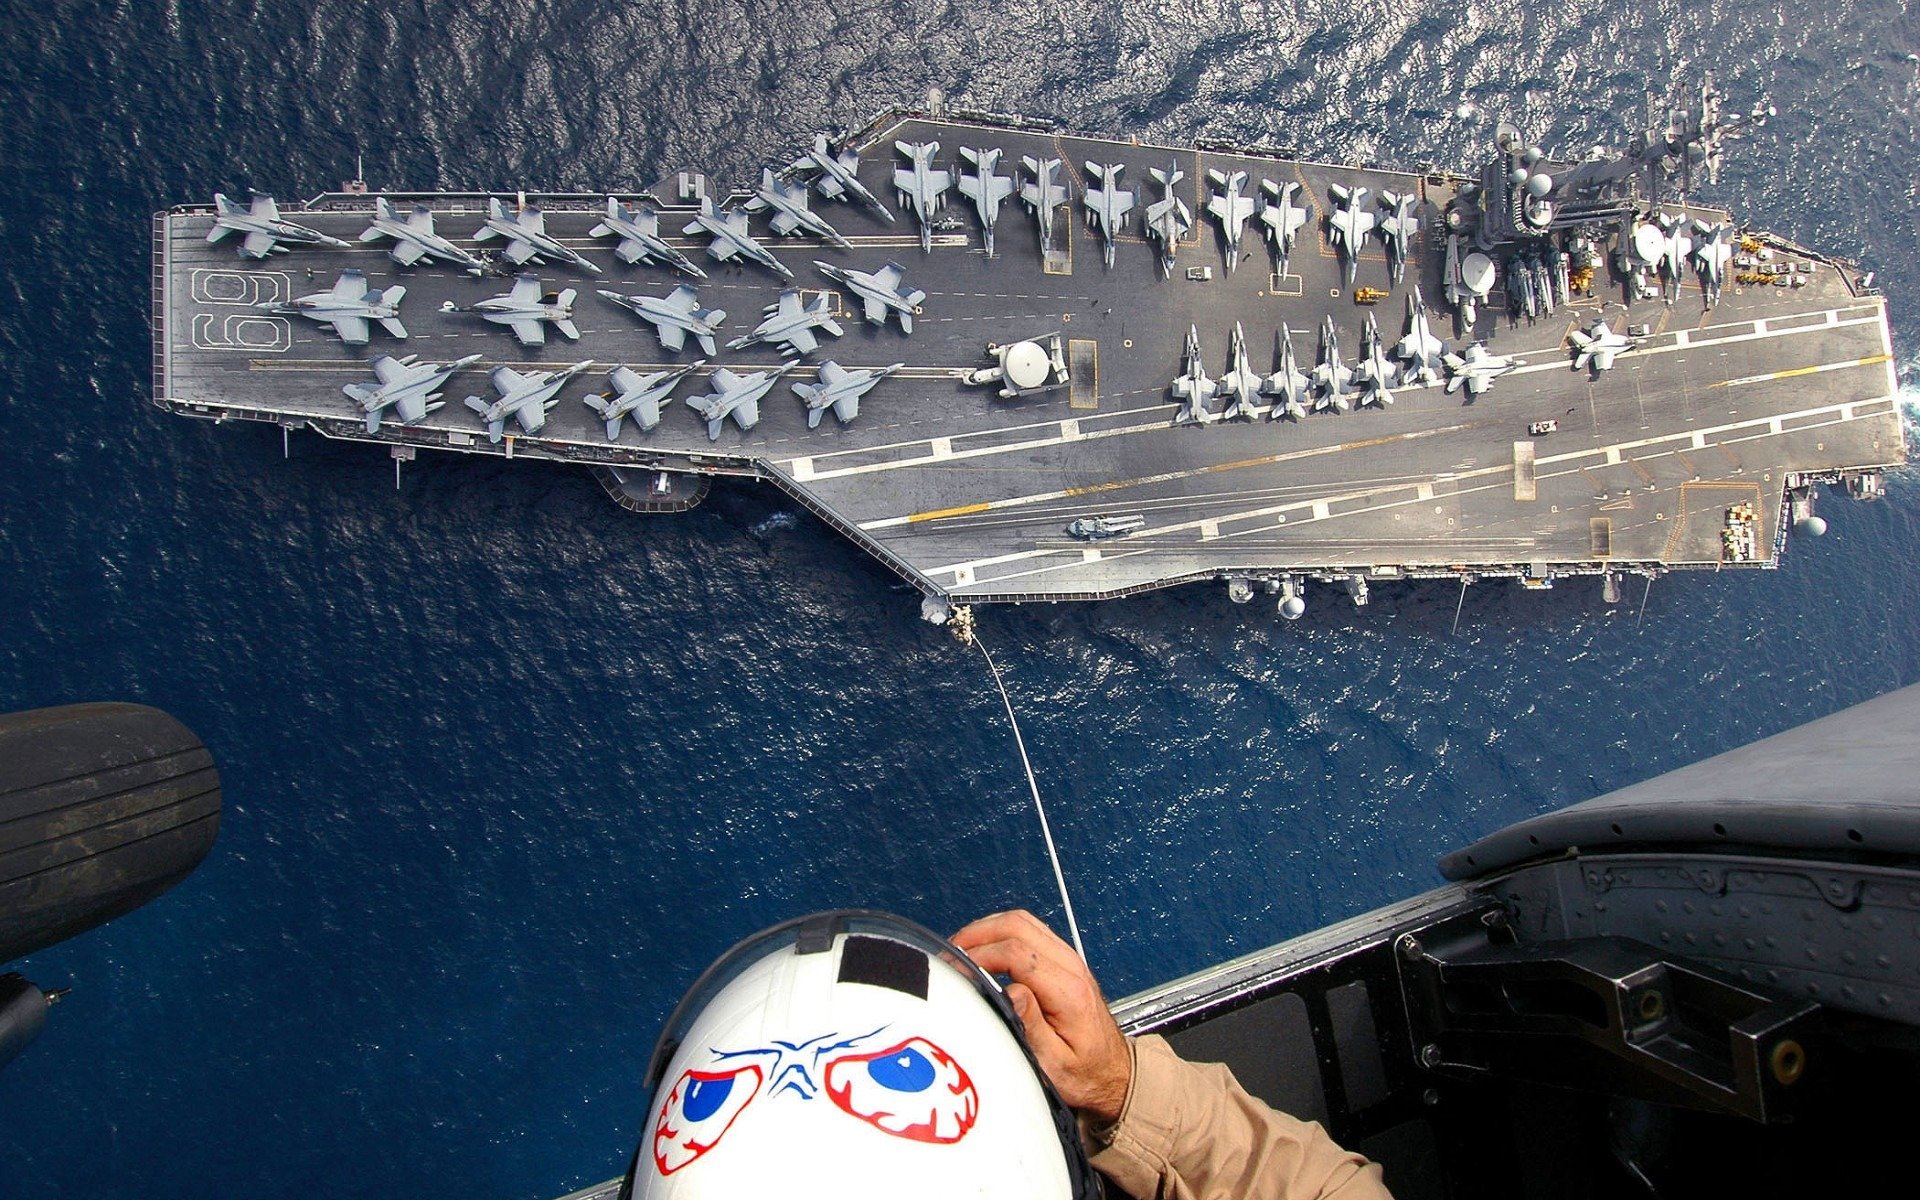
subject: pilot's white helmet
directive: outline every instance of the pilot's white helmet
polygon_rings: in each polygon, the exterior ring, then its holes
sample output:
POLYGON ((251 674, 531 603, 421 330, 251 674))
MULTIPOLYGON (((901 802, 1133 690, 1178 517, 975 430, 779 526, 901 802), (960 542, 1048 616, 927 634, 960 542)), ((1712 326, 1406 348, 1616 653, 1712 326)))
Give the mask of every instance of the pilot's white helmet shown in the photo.
POLYGON ((1089 1200, 1100 1195, 1071 1114, 1045 1080, 999 987, 950 943, 910 921, 880 913, 846 910, 787 921, 737 945, 702 976, 667 1023, 647 1072, 652 1099, 622 1197, 656 1200, 783 1195, 932 1200, 965 1197, 1089 1200))

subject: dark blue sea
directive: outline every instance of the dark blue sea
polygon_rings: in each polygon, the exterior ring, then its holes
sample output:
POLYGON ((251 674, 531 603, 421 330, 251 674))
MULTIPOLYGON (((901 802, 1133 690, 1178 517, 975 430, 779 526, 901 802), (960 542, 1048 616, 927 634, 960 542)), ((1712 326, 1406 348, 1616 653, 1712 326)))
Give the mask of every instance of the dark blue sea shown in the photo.
MULTIPOLYGON (((808 136, 941 91, 955 104, 1039 115, 1088 132, 1285 144, 1317 158, 1466 167, 1504 116, 1563 154, 1623 138, 1651 95, 1710 70, 1738 108, 1767 96, 1781 115, 1736 151, 1712 199, 1881 270, 1910 390, 1920 341, 1920 23, 1901 0, 1225 4, 776 1, 5 2, 0 44, 0 707, 128 698, 177 713, 218 756, 227 806, 219 844, 198 872, 160 902, 28 962, 33 978, 74 987, 40 1041, 0 1077, 0 1197, 448 1196, 540 1200, 618 1172, 640 1130, 638 1078, 660 1021, 695 973, 734 938, 801 911, 851 903, 896 909, 941 929, 1012 904, 1062 913, 1004 717, 980 660, 925 623, 889 575, 767 488, 723 485, 693 514, 649 519, 618 512, 578 470, 429 455, 394 490, 384 453, 263 427, 196 424, 148 405, 148 216, 161 206, 255 186, 289 199, 336 185, 360 153, 376 187, 632 189, 684 165, 737 181, 808 136)), ((1629 783, 1920 679, 1920 480, 1899 474, 1885 503, 1824 502, 1828 537, 1794 541, 1779 572, 1674 575, 1610 608, 1590 580, 1531 595, 1500 584, 1457 595, 1445 586, 1379 587, 1363 612, 1323 591, 1296 625, 1193 587, 1117 603, 983 612, 1024 726, 1096 970, 1118 996, 1435 884, 1435 855, 1510 821, 1629 783)))

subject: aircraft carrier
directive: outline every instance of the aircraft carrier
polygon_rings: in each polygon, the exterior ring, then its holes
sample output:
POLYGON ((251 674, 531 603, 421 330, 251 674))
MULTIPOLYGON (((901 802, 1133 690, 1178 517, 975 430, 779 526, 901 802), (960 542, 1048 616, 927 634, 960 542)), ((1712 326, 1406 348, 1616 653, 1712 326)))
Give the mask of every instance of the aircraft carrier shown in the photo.
POLYGON ((1721 119, 1711 90, 1621 152, 1559 163, 1505 127, 1482 168, 1469 174, 1321 164, 1266 148, 1149 146, 981 114, 889 113, 830 149, 890 215, 831 184, 820 160, 781 164, 767 183, 801 194, 837 236, 780 236, 758 215, 749 234, 793 273, 708 253, 708 235, 684 235, 705 202, 725 214, 753 198, 684 171, 641 193, 371 194, 358 182, 278 214, 335 244, 219 233, 217 208, 183 204, 153 218, 153 397, 194 418, 254 420, 389 446, 397 467, 421 448, 582 464, 627 508, 665 511, 696 504, 714 475, 768 481, 916 586, 934 620, 957 604, 1100 599, 1204 579, 1299 616, 1312 580, 1364 604, 1372 583, 1406 578, 1507 579, 1538 588, 1570 575, 1599 576, 1611 598, 1624 574, 1777 565, 1790 526, 1819 530, 1811 501, 1820 484, 1871 497, 1905 452, 1886 305, 1849 264, 1684 201, 1748 116, 1721 119), (772 344, 668 351, 652 325, 598 293, 665 298, 684 282, 726 319, 717 340, 747 335, 787 288, 845 331, 801 357, 772 344), (364 346, 290 306, 355 271, 380 292, 403 286, 404 341, 373 320, 364 346), (425 414, 389 409, 376 430, 347 384, 371 394, 377 355, 458 367, 425 414), (489 439, 490 369, 504 365, 529 376, 589 360, 595 365, 563 383, 534 433, 506 418, 498 441, 489 439), (594 407, 617 366, 642 375, 692 366, 647 432, 627 420, 614 439, 594 407), (475 269, 429 257, 402 266, 393 239, 363 238, 383 200, 402 216, 420 205, 475 269), (528 273, 543 303, 571 300, 570 325, 544 324, 539 347, 470 310, 528 273), (663 240, 706 274, 623 260, 603 226, 613 199, 626 214, 654 209, 663 240), (853 374, 902 364, 866 391, 851 422, 813 411, 799 393, 830 360, 853 374), (758 401, 712 428, 685 400, 797 359, 758 401), (990 253, 979 208, 960 185, 983 174, 962 148, 995 150, 1014 195, 998 209, 990 253), (898 262, 900 311, 865 314, 862 294, 814 262, 868 273, 898 262), (555 250, 472 239, 496 202, 508 221, 535 214, 555 250), (1104 189, 1134 201, 1115 221, 1110 267, 1091 166, 1124 168, 1104 189), (1278 379, 1289 346, 1302 374, 1328 362, 1341 369, 1296 393, 1278 379), (1393 354, 1423 318, 1450 357, 1393 354), (1477 342, 1499 368, 1476 395, 1461 356, 1477 342), (1306 211, 1287 254, 1277 240, 1283 198, 1306 211), (1364 214, 1355 256, 1338 243, 1341 211, 1364 214), (1267 381, 1236 398, 1224 370, 1267 381), (1057 159, 1058 199, 1034 173, 1057 159))

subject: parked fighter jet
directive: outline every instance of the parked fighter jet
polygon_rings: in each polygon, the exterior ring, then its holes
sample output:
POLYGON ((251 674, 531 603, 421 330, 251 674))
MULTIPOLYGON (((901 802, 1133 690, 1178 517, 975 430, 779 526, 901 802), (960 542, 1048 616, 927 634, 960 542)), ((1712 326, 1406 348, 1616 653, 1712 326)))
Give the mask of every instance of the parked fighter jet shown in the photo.
POLYGON ((423 204, 417 204, 404 217, 389 199, 383 196, 376 198, 376 213, 373 223, 359 236, 362 243, 391 237, 394 243, 389 252, 391 259, 402 265, 412 265, 424 258, 434 258, 463 267, 470 274, 481 275, 486 265, 478 258, 435 231, 432 210, 423 204))
POLYGON ((1101 166, 1090 161, 1085 164, 1089 177, 1100 181, 1100 187, 1088 186, 1084 196, 1089 221, 1097 224, 1104 239, 1104 261, 1107 268, 1112 269, 1115 258, 1116 237, 1124 230, 1127 215, 1136 203, 1134 193, 1120 188, 1119 178, 1124 166, 1117 164, 1101 166))
POLYGON ((1282 185, 1263 178, 1261 202, 1257 215, 1264 226, 1283 275, 1287 273, 1290 255, 1299 229, 1307 223, 1310 213, 1309 206, 1296 201, 1303 189, 1299 182, 1288 182, 1282 185))
POLYGON ((602 289, 598 294, 653 325, 664 349, 675 353, 683 349, 689 334, 698 341, 704 353, 710 357, 718 355, 713 336, 726 319, 725 311, 704 309, 698 307, 698 292, 693 286, 683 284, 667 296, 625 295, 602 289))
POLYGON ((505 237, 509 243, 502 255, 517 266, 533 261, 554 261, 563 262, 597 274, 602 268, 561 243, 545 230, 543 212, 535 205, 525 205, 512 212, 496 197, 489 197, 489 220, 474 236, 475 241, 486 241, 496 237, 505 237))
POLYGON ((235 231, 244 235, 238 251, 242 257, 264 259, 274 252, 288 252, 281 242, 293 245, 324 245, 344 249, 349 248, 348 243, 282 218, 275 201, 271 196, 254 193, 250 207, 243 207, 217 192, 214 197, 216 206, 215 223, 205 238, 209 244, 217 243, 235 231))
POLYGON ((566 289, 557 294, 543 293, 540 280, 533 273, 523 273, 517 277, 510 292, 469 306, 458 306, 449 301, 442 306, 447 311, 476 312, 492 323, 510 326, 521 345, 531 347, 545 344, 544 325, 550 323, 568 340, 576 340, 580 335, 572 319, 572 306, 577 294, 573 288, 566 289))
POLYGON ((1034 179, 1021 185, 1021 197, 1035 217, 1039 227, 1040 245, 1043 257, 1051 252, 1055 209, 1068 200, 1066 188, 1057 182, 1061 164, 1060 159, 1024 156, 1022 162, 1034 179))
POLYGON ((375 358, 370 365, 379 381, 378 388, 357 382, 344 385, 343 392, 361 406, 369 433, 377 433, 382 425, 383 415, 389 408, 402 424, 416 423, 445 404, 438 398, 448 379, 455 373, 480 361, 482 355, 474 354, 448 364, 420 363, 414 354, 398 358, 384 355, 375 358))
POLYGON ((1196 326, 1191 326, 1185 348, 1185 365, 1181 375, 1175 378, 1170 386, 1173 393, 1184 405, 1174 418, 1174 423, 1203 423, 1215 419, 1207 410, 1206 403, 1218 392, 1218 385, 1206 375, 1196 326))
POLYGON ((1594 375, 1611 368, 1616 357, 1635 348, 1636 341, 1613 331, 1604 318, 1599 318, 1587 331, 1575 330, 1568 335, 1575 349, 1573 368, 1577 370, 1590 367, 1594 375))
POLYGON ((1280 363, 1278 369, 1262 382, 1262 391, 1275 399, 1272 416, 1284 415, 1296 421, 1305 418, 1310 381, 1308 376, 1298 368, 1291 340, 1291 329, 1283 323, 1280 333, 1280 363))
POLYGON ((754 197, 745 202, 744 206, 749 213, 773 209, 770 225, 776 234, 793 237, 804 230, 844 250, 852 251, 852 244, 823 218, 812 212, 808 204, 808 190, 805 184, 784 182, 777 178, 771 169, 763 169, 762 182, 754 197))
POLYGON ((589 230, 589 237, 599 238, 612 235, 620 238, 614 254, 624 262, 656 261, 696 277, 704 278, 706 273, 680 251, 667 243, 658 232, 659 213, 652 205, 643 203, 636 209, 629 209, 614 196, 607 199, 606 214, 602 221, 589 230))
POLYGON ((843 425, 855 419, 859 411, 859 400, 881 380, 903 368, 904 364, 896 363, 883 368, 869 369, 847 369, 829 359, 819 366, 817 383, 797 382, 791 385, 793 390, 808 406, 808 428, 817 428, 824 413, 830 408, 843 425))
POLYGON ((1655 217, 1665 235, 1663 253, 1658 265, 1663 280, 1666 299, 1669 304, 1676 300, 1686 274, 1687 262, 1693 253, 1692 220, 1684 215, 1659 213, 1655 217))
POLYGON ((686 366, 642 375, 626 366, 615 367, 609 374, 609 381, 613 389, 611 393, 584 397, 584 403, 604 419, 608 441, 618 441, 624 417, 632 416, 642 434, 651 431, 661 421, 661 404, 686 375, 705 364, 703 359, 686 366))
POLYGON ((1407 303, 1407 333, 1394 348, 1394 354, 1404 362, 1403 379, 1422 385, 1432 384, 1440 378, 1443 343, 1431 330, 1429 318, 1420 289, 1416 283, 1407 303))
POLYGON ((865 321, 884 325, 889 311, 897 313, 903 333, 912 333, 914 314, 926 298, 926 293, 918 288, 907 292, 902 286, 904 268, 896 262, 890 262, 877 272, 865 272, 816 260, 814 265, 829 278, 853 290, 863 303, 865 321))
POLYGON ((1733 229, 1726 223, 1709 224, 1695 220, 1694 227, 1699 236, 1692 253, 1699 273, 1708 306, 1717 305, 1723 284, 1725 268, 1733 255, 1733 229))
POLYGON ((1445 391, 1451 395, 1464 386, 1470 398, 1480 396, 1490 387, 1492 380, 1520 365, 1520 360, 1491 354, 1482 342, 1475 342, 1465 350, 1464 354, 1447 353, 1441 358, 1449 375, 1445 391))
POLYGON ((507 419, 516 419, 526 434, 537 433, 543 426, 547 414, 558 402, 556 394, 569 380, 593 367, 590 360, 552 371, 524 373, 505 366, 494 367, 489 378, 498 398, 490 403, 477 396, 468 396, 464 404, 479 415, 487 427, 490 440, 497 443, 502 439, 507 419))
POLYGON ((1344 259, 1346 267, 1346 283, 1351 288, 1356 278, 1359 258, 1368 235, 1375 225, 1376 217, 1364 204, 1368 191, 1363 187, 1348 188, 1334 183, 1329 190, 1339 207, 1329 214, 1330 235, 1336 249, 1344 259))
POLYGON ((1353 371, 1353 378, 1360 406, 1370 404, 1383 407, 1393 404, 1394 399, 1390 387, 1397 381, 1397 370, 1389 358, 1374 315, 1370 312, 1366 315, 1360 357, 1353 371))
POLYGON ((729 342, 727 348, 737 350, 761 343, 777 343, 784 357, 809 354, 819 346, 814 329, 823 330, 837 337, 843 335, 843 329, 833 318, 827 293, 817 293, 811 302, 802 303, 800 289, 790 288, 782 291, 776 303, 765 307, 763 320, 754 330, 729 342))
POLYGON ((699 413, 706 422, 709 439, 716 441, 727 417, 731 416, 742 431, 751 430, 758 421, 759 413, 758 403, 789 368, 783 367, 740 375, 724 367, 717 369, 711 379, 712 392, 706 395, 686 398, 685 402, 699 413))
POLYGON ((811 150, 805 151, 792 164, 793 170, 818 170, 813 184, 820 194, 830 199, 845 199, 852 197, 868 205, 890 223, 894 216, 879 198, 869 191, 858 179, 859 154, 849 146, 836 153, 832 151, 826 135, 817 135, 811 150))
POLYGON ((972 200, 982 225, 985 249, 989 257, 994 256, 994 231, 1000 204, 1016 190, 1012 178, 994 173, 1003 151, 996 149, 981 149, 962 147, 959 152, 962 162, 975 168, 972 175, 962 172, 958 184, 961 194, 972 200))
POLYGON ((1192 227, 1192 212, 1174 189, 1185 176, 1176 166, 1170 164, 1166 170, 1151 168, 1148 173, 1162 186, 1163 198, 1147 207, 1144 221, 1149 236, 1160 243, 1162 250, 1161 264, 1164 276, 1170 276, 1179 242, 1192 227))
POLYGON ((1250 367, 1243 329, 1240 323, 1236 322, 1230 344, 1230 368, 1217 382, 1217 388, 1231 400, 1222 414, 1222 419, 1232 419, 1243 416, 1251 419, 1257 416, 1256 405, 1263 379, 1250 367))
POLYGON ((715 259, 723 262, 739 256, 771 269, 786 278, 792 279, 792 272, 750 233, 748 215, 739 209, 717 209, 711 197, 702 197, 700 211, 683 230, 685 235, 707 234, 712 238, 707 251, 715 259))
POLYGON ((1342 362, 1333 317, 1329 313, 1324 319, 1320 335, 1319 360, 1311 374, 1314 393, 1313 408, 1318 411, 1330 408, 1344 413, 1350 406, 1349 395, 1353 389, 1353 370, 1342 362))
POLYGON ((938 142, 910 143, 895 141, 895 150, 910 160, 911 166, 894 170, 894 185, 903 208, 912 211, 919 221, 923 252, 930 252, 932 227, 935 215, 944 206, 944 196, 952 183, 951 173, 934 167, 933 161, 940 148, 938 142))
POLYGON ((1254 197, 1245 193, 1248 177, 1245 171, 1236 171, 1228 175, 1218 170, 1208 170, 1209 181, 1222 190, 1210 196, 1207 205, 1208 211, 1220 221, 1225 247, 1225 259, 1228 272, 1232 272, 1237 265, 1241 237, 1247 221, 1253 215, 1255 207, 1254 197))
POLYGON ((1406 262, 1419 230, 1419 222, 1414 212, 1419 200, 1415 195, 1382 191, 1377 199, 1385 212, 1377 216, 1377 226, 1385 246, 1392 280, 1397 284, 1403 279, 1406 262))
POLYGON ((409 336, 399 318, 399 305, 408 290, 403 286, 395 285, 382 290, 369 289, 366 278, 358 269, 349 269, 342 272, 330 290, 260 306, 273 314, 304 316, 324 324, 330 324, 345 344, 358 346, 369 343, 370 322, 377 321, 393 336, 403 340, 409 336))

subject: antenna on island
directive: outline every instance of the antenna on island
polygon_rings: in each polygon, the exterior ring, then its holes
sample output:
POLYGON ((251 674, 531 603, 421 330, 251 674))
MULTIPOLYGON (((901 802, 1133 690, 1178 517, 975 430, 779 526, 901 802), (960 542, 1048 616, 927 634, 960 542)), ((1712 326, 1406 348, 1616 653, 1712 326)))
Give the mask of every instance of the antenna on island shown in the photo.
POLYGON ((363 155, 356 155, 356 171, 353 177, 343 182, 342 191, 348 194, 364 194, 370 191, 364 177, 364 166, 363 155))

